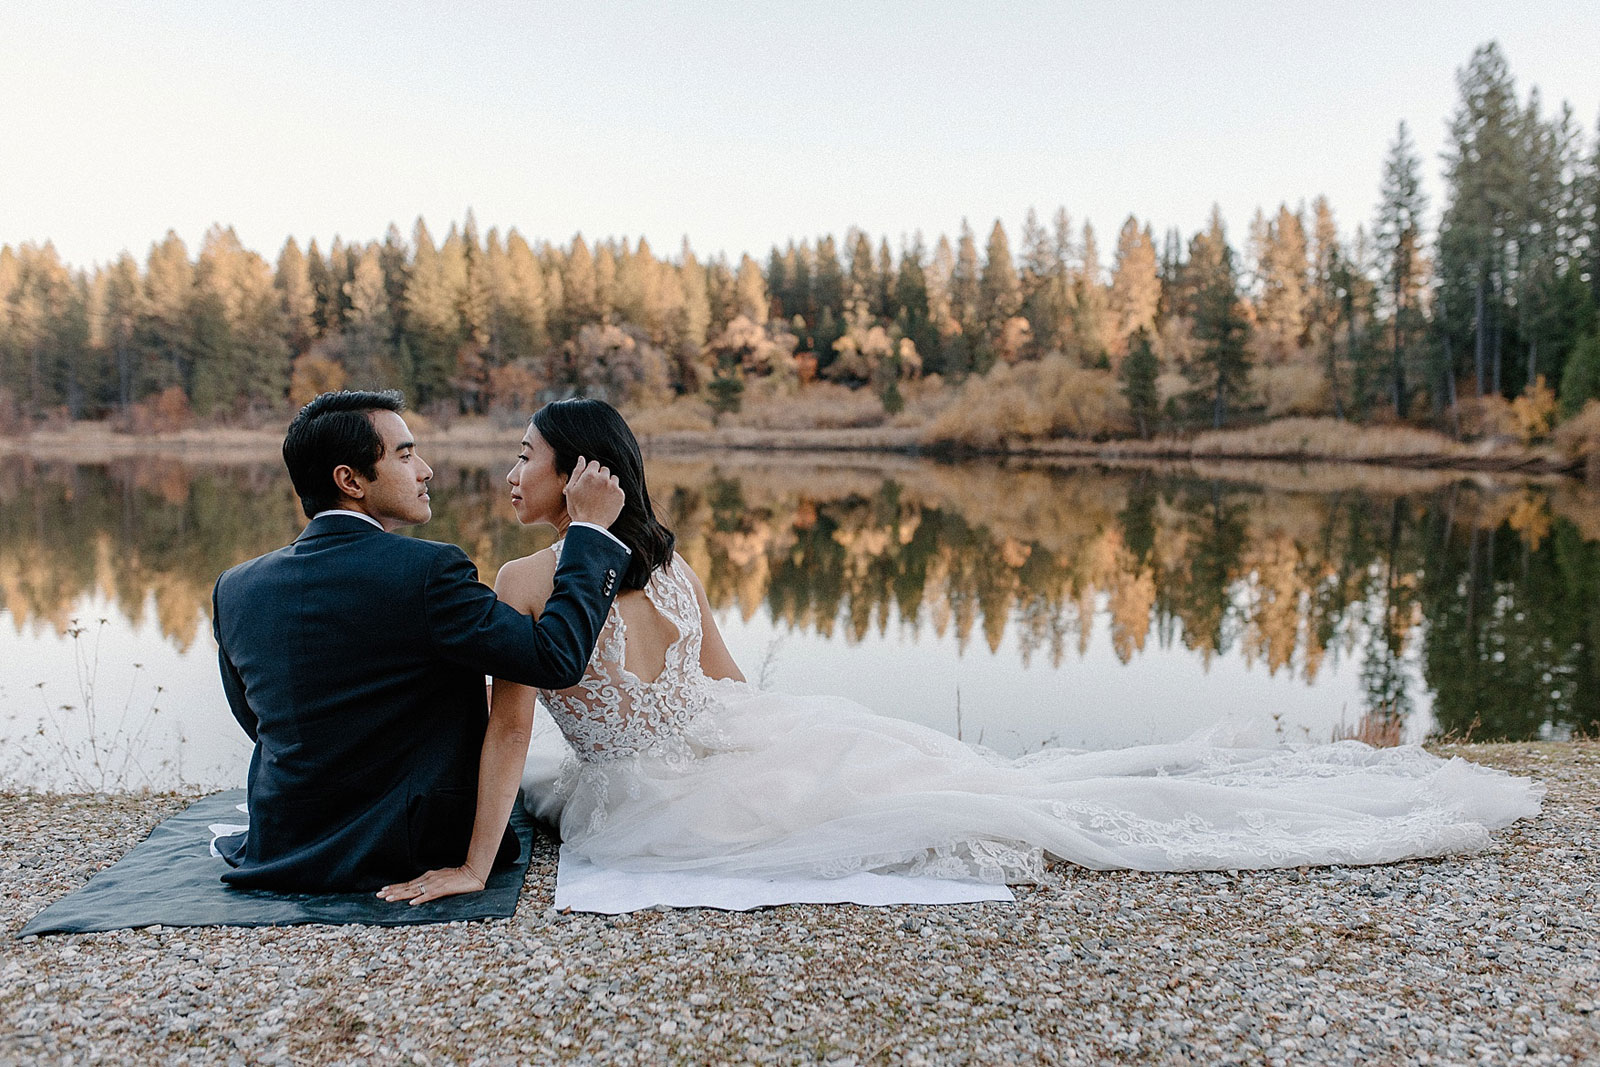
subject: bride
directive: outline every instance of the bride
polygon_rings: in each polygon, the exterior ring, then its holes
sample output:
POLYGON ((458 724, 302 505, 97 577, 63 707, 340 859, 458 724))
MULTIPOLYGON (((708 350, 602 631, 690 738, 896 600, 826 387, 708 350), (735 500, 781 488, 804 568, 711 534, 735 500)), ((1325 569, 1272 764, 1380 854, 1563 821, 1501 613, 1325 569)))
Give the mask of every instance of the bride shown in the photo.
MULTIPOLYGON (((507 480, 518 521, 567 528, 563 488, 578 455, 596 458, 617 475, 628 499, 611 531, 632 550, 630 565, 582 682, 568 690, 538 692, 578 760, 559 786, 563 846, 604 868, 634 871, 706 871, 726 875, 833 877, 861 871, 900 872, 995 883, 1039 880, 1046 856, 1092 868, 1164 871, 1381 863, 1482 848, 1490 830, 1539 812, 1543 786, 1460 760, 1442 760, 1415 746, 1380 750, 1352 741, 1319 746, 1233 747, 1211 738, 1101 752, 1046 750, 1012 761, 918 725, 877 715, 845 699, 769 693, 747 684, 719 633, 701 581, 673 549, 674 536, 654 517, 636 439, 619 414, 601 400, 575 399, 547 404, 533 416, 507 480)), ((537 697, 531 688, 496 679, 481 763, 475 824, 465 864, 385 887, 378 896, 415 903, 483 889, 521 780, 537 697)), ((549 594, 562 541, 502 567, 496 594, 519 610, 537 616, 549 594)))

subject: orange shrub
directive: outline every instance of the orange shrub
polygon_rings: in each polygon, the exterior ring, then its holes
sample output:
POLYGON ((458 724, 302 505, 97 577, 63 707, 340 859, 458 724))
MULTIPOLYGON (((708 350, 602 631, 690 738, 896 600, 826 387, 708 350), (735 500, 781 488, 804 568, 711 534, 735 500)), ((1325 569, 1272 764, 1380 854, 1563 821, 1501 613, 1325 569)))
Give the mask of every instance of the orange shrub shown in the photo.
POLYGON ((1553 390, 1549 388, 1543 375, 1538 375, 1534 383, 1527 387, 1523 393, 1511 402, 1511 413, 1522 441, 1526 444, 1547 436, 1558 409, 1557 399, 1553 390))

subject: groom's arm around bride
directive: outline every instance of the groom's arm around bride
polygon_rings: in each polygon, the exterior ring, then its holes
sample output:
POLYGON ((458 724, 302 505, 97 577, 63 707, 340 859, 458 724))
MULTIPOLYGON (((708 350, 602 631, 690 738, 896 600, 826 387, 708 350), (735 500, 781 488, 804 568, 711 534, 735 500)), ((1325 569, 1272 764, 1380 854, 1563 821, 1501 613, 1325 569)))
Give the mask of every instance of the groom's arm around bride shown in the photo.
MULTIPOLYGON (((430 519, 429 469, 406 426, 396 393, 337 393, 320 396, 296 415, 284 442, 284 460, 310 523, 293 544, 233 568, 217 580, 213 616, 223 683, 233 713, 255 742, 248 778, 250 831, 218 842, 233 885, 303 891, 368 890, 422 870, 461 863, 472 826, 479 755, 485 732, 484 674, 543 688, 565 688, 580 679, 627 565, 628 550, 606 532, 623 504, 615 478, 595 463, 580 464, 567 487, 567 507, 573 521, 549 602, 536 622, 499 602, 458 547, 392 533, 430 519)), ((504 848, 514 854, 516 840, 507 832, 504 848)))

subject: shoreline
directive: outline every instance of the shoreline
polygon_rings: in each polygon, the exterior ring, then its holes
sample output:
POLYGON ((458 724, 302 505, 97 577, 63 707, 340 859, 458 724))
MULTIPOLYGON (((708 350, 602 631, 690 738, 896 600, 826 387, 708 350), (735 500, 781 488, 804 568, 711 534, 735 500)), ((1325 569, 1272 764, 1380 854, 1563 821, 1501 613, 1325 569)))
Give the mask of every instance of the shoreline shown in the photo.
MULTIPOLYGON (((1435 443, 1408 440, 1403 448, 1384 447, 1380 437, 1366 442, 1360 433, 1349 435, 1337 452, 1315 447, 1308 432, 1295 441, 1295 427, 1275 434, 1271 422, 1263 428, 1200 432, 1194 436, 1100 441, 1061 438, 983 449, 926 444, 920 427, 769 429, 735 426, 706 430, 674 430, 638 435, 646 455, 684 456, 714 453, 841 453, 909 456, 939 460, 1037 460, 1132 465, 1227 462, 1308 465, 1341 465, 1488 474, 1600 479, 1600 464, 1564 455, 1552 447, 1528 447, 1501 441, 1464 445, 1438 434, 1435 443)), ((223 463, 278 459, 283 438, 279 429, 205 428, 142 436, 117 433, 97 424, 82 423, 0 439, 0 455, 19 455, 36 459, 96 462, 139 456, 172 456, 223 463)), ((419 429, 419 438, 441 453, 503 450, 514 429, 481 418, 419 429)))
MULTIPOLYGON (((1600 797, 1600 742, 1440 745, 1434 751, 1537 777, 1549 787, 1543 814, 1496 833, 1482 853, 1382 866, 1158 875, 1051 866, 1044 884, 1019 888, 1017 904, 882 908, 789 906, 752 912, 666 911, 613 917, 554 913, 555 844, 541 839, 514 919, 424 927, 158 928, 13 941, 0 971, 0 1062, 324 1062, 329 1063, 724 1062, 867 1064, 1171 1062, 1494 1062, 1580 1064, 1600 1055, 1600 921, 1591 904, 1598 866, 1591 828, 1600 797)), ((9 936, 42 905, 77 887, 190 800, 187 794, 80 796, 0 793, 0 914, 9 936)))

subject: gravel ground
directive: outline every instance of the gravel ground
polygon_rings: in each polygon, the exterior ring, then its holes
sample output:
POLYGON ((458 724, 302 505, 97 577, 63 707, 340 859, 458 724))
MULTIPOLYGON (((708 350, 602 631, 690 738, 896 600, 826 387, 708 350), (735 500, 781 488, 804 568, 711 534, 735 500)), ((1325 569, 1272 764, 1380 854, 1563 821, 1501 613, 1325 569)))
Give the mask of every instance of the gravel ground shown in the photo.
MULTIPOLYGON (((1550 789, 1543 817, 1498 834, 1494 848, 1475 856, 1379 867, 1172 875, 1089 872, 1057 865, 1045 885, 1019 888, 1017 904, 882 908, 794 906, 740 914, 705 911, 649 912, 615 918, 553 913, 555 846, 541 842, 514 920, 421 927, 163 928, 9 941, 0 960, 0 1063, 641 1063, 674 1062, 887 1063, 1600 1063, 1600 940, 1595 829, 1600 803, 1600 742, 1463 746, 1444 751, 1543 779, 1550 789)), ((39 909, 115 860, 188 796, 0 796, 0 922, 10 934, 39 909)))

